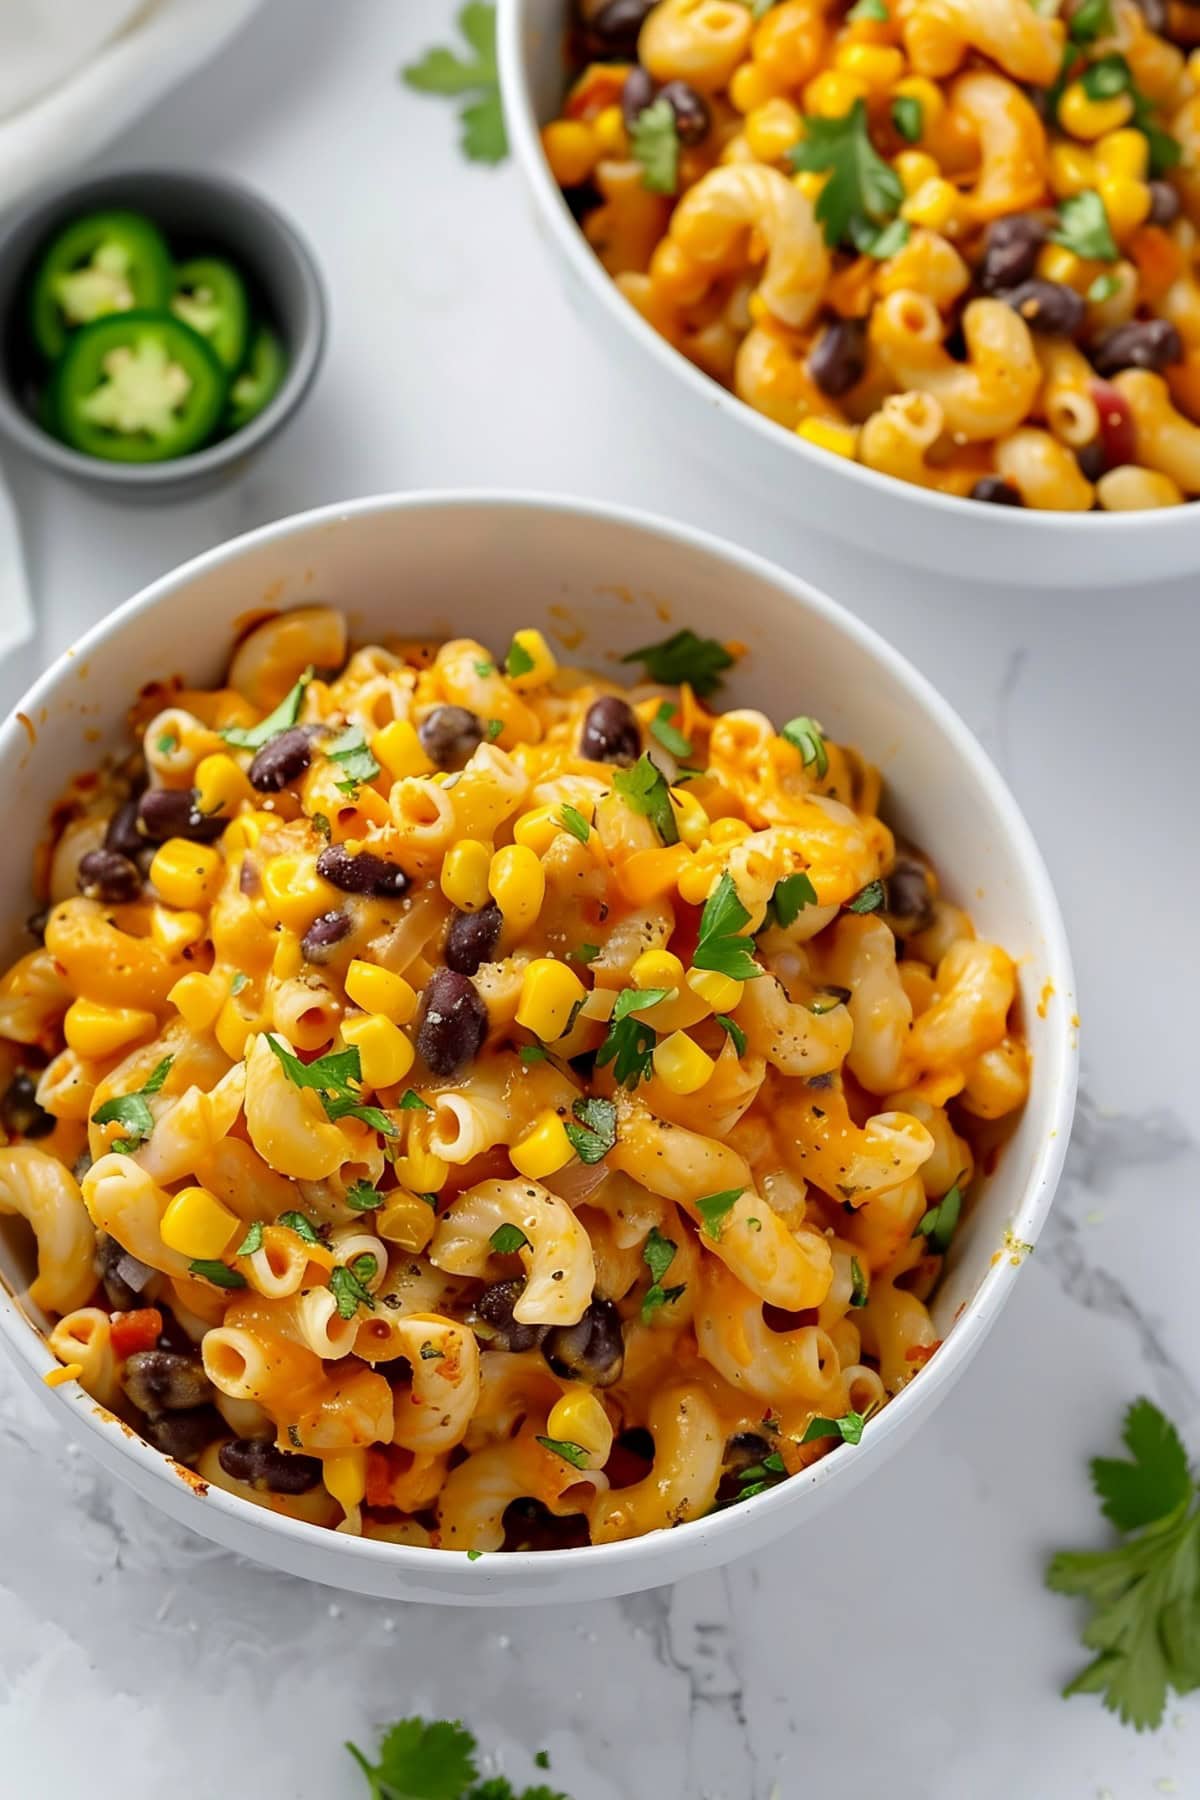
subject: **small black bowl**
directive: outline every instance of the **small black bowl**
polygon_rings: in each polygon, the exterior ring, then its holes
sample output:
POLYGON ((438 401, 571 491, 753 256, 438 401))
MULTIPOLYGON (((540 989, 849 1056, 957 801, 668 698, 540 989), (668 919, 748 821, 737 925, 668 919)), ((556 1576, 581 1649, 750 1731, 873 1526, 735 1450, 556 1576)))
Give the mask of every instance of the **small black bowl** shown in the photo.
POLYGON ((206 491, 235 472, 289 421, 310 389, 322 359, 326 332, 326 297, 318 268, 305 241, 274 205, 240 182, 224 177, 164 169, 130 170, 44 188, 8 220, 0 234, 0 428, 10 441, 45 465, 112 497, 132 501, 176 500, 206 491), (161 228, 176 254, 224 253, 244 272, 264 315, 283 340, 288 366, 280 391, 245 427, 208 447, 169 461, 133 464, 112 462, 76 451, 47 432, 37 420, 32 400, 41 371, 29 337, 26 312, 29 280, 44 245, 71 220, 108 207, 141 211, 161 228))

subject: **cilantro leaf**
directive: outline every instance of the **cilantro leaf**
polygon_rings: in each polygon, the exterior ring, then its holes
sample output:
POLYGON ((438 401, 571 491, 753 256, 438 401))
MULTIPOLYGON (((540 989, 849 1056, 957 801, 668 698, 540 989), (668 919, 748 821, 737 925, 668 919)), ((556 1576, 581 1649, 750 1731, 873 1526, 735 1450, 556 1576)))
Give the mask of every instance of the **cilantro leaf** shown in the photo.
POLYGON ((883 881, 877 879, 866 886, 845 903, 846 910, 856 914, 867 914, 878 910, 884 906, 886 901, 886 891, 883 881))
POLYGON ((321 1242, 318 1232, 307 1216, 296 1210, 289 1210, 280 1214, 276 1223, 292 1231, 306 1243, 315 1245, 321 1242))
POLYGON ((535 667, 534 658, 527 648, 514 637, 511 643, 505 659, 505 670, 509 677, 518 677, 532 672, 535 667))
POLYGON ((173 753, 178 746, 178 739, 175 734, 167 732, 160 735, 156 741, 156 748, 161 755, 167 756, 173 753))
POLYGON ((474 665, 475 671, 482 679, 487 679, 496 673, 495 665, 489 660, 476 661, 474 665))
POLYGON ((651 734, 675 757, 686 757, 692 754, 692 745, 688 740, 671 722, 677 709, 670 701, 663 701, 659 707, 649 726, 651 734))
POLYGON ((487 723, 487 739, 488 743, 494 743, 504 731, 504 722, 498 718, 490 718, 487 723))
POLYGON ((469 0, 456 17, 459 29, 473 55, 467 59, 445 46, 432 49, 418 62, 404 67, 400 73, 405 83, 419 93, 457 99, 475 96, 460 112, 461 146, 468 159, 493 165, 503 160, 509 152, 500 96, 495 47, 495 7, 480 0, 469 0))
POLYGON ((578 809, 569 803, 564 803, 560 809, 559 822, 564 828, 581 843, 586 845, 590 835, 590 824, 578 809))
POLYGON ((721 684, 721 672, 733 666, 734 656, 719 642, 711 638, 701 638, 688 628, 684 628, 660 643, 633 650, 621 658, 623 663, 642 662, 648 680, 668 686, 688 684, 699 697, 706 698, 721 684))
POLYGON ((1087 96, 1096 101, 1113 98, 1129 90, 1132 85, 1131 71, 1124 57, 1117 52, 1097 58, 1089 64, 1080 77, 1080 84, 1087 96))
POLYGON ((527 1045, 520 1047, 518 1054, 522 1063, 528 1066, 537 1062, 549 1060, 549 1054, 542 1045, 527 1045))
POLYGON ((567 952, 566 960, 575 960, 586 967, 601 954, 600 946, 589 943, 584 943, 567 952))
POLYGON ((384 1203, 384 1197, 365 1179, 360 1178, 352 1183, 346 1193, 346 1204, 354 1212, 365 1212, 380 1208, 384 1203))
POLYGON ((896 218, 880 230, 860 220, 851 221, 850 235, 856 249, 877 260, 885 260, 895 255, 909 242, 910 226, 907 220, 896 218))
POLYGON ((428 1721, 415 1717, 398 1721, 384 1735, 379 1746, 379 1761, 372 1765, 358 1747, 349 1743, 345 1746, 361 1767, 370 1784, 371 1800, 461 1800, 465 1789, 479 1777, 474 1755, 477 1740, 457 1721, 428 1721))
POLYGON ((1171 1423, 1145 1398, 1135 1401, 1126 1414, 1123 1436, 1134 1460, 1094 1459, 1091 1473, 1106 1514, 1130 1536, 1109 1551, 1060 1553, 1050 1562, 1045 1580, 1052 1590, 1088 1598, 1094 1609, 1081 1637, 1096 1657, 1063 1689, 1064 1694, 1099 1693, 1109 1709, 1138 1730, 1160 1724, 1171 1687, 1181 1694, 1200 1685, 1200 1514, 1183 1447, 1171 1423))
POLYGON ((677 1252, 677 1244, 661 1234, 656 1226, 651 1229, 643 1248, 643 1257, 651 1276, 651 1284, 644 1295, 641 1303, 640 1316, 643 1323, 649 1323, 656 1311, 664 1305, 677 1301, 685 1291, 686 1283, 664 1289, 663 1280, 677 1252))
POLYGON ((727 1504, 735 1504, 747 1500, 779 1483, 787 1474, 786 1465, 779 1451, 773 1451, 763 1457, 761 1462, 747 1466, 738 1472, 739 1487, 737 1492, 727 1504))
POLYGON ((398 1127, 381 1108, 361 1104, 362 1071, 357 1045, 329 1053, 307 1065, 269 1032, 265 1040, 295 1086, 316 1091, 328 1118, 335 1122, 346 1116, 358 1118, 390 1138, 398 1136, 398 1127))
POLYGON ((1112 235, 1103 203, 1097 191, 1085 189, 1062 200, 1059 205, 1060 225, 1050 235, 1051 241, 1068 249, 1083 258, 1116 261, 1118 250, 1112 235))
POLYGON ((698 1199, 694 1204, 701 1218, 703 1233, 713 1241, 719 1241, 725 1219, 746 1189, 740 1187, 718 1192, 698 1199))
POLYGON ((192 1259, 189 1263, 189 1273, 195 1277, 205 1280, 217 1287, 227 1289, 240 1289, 247 1285, 245 1277, 239 1271, 216 1259, 192 1259))
POLYGON ((692 960, 695 967, 720 972, 736 980, 744 981, 760 977, 763 972, 751 954, 752 942, 741 934, 751 915, 740 901, 731 874, 726 870, 703 908, 696 947, 692 960))
POLYGON ((91 1123, 97 1125, 116 1123, 123 1127, 123 1138, 113 1141, 112 1148, 123 1154, 131 1154, 151 1136, 155 1120, 145 1097, 158 1093, 165 1083, 174 1059, 169 1054, 157 1064, 141 1089, 127 1095, 117 1096, 102 1104, 91 1116, 91 1123))
POLYGON ((890 18, 885 0, 857 0, 856 4, 852 6, 846 15, 846 19, 856 21, 885 22, 890 18))
POLYGON ((332 760, 339 762, 344 770, 345 780, 337 782, 338 788, 355 787, 361 783, 373 780, 380 772, 380 765, 367 745, 361 727, 352 724, 326 749, 326 755, 332 760))
POLYGON ((663 844, 669 847, 679 842, 679 834, 666 779, 647 754, 643 754, 630 769, 616 769, 613 778, 613 786, 633 811, 649 818, 663 844))
POLYGON ((859 1308, 866 1306, 869 1295, 869 1284, 857 1257, 851 1257, 851 1290, 850 1307, 859 1308))
POLYGON ((514 1224, 505 1222, 501 1224, 491 1235, 489 1241, 493 1250, 499 1255, 514 1254, 530 1243, 523 1230, 514 1224))
POLYGON ((314 676, 314 669, 309 667, 275 709, 253 728, 230 727, 221 731, 222 738, 233 747, 252 750, 258 750, 274 736, 295 724, 300 711, 305 689, 314 676))
POLYGON ((823 779, 828 771, 828 757, 825 739, 818 724, 811 718, 802 715, 792 719, 782 727, 780 735, 799 750, 804 767, 814 766, 818 779, 823 779))
POLYGON ((542 1447, 557 1455, 577 1469, 586 1469, 588 1465, 588 1454, 585 1448, 569 1440, 561 1440, 539 1435, 535 1439, 542 1447))
POLYGON ((637 1003, 644 1006, 665 997, 668 990, 625 990, 618 998, 608 1033, 596 1053, 596 1063, 599 1067, 613 1061, 615 1081, 633 1090, 641 1081, 650 1079, 653 1072, 652 1056, 657 1037, 652 1027, 633 1015, 629 1006, 622 1012, 618 1012, 626 992, 632 994, 637 1003))
POLYGON ((1106 273, 1096 277, 1089 286, 1085 297, 1090 304, 1099 304, 1110 298, 1120 290, 1120 278, 1112 273, 1106 273))
POLYGON ((922 1235, 928 1240, 930 1248, 935 1254, 944 1255, 948 1251, 959 1221, 962 1204, 961 1191, 957 1182, 942 1198, 925 1212, 913 1232, 913 1236, 922 1235))
POLYGON ((242 1241, 238 1246, 234 1254, 238 1256, 248 1256, 253 1254, 263 1245, 263 1222, 255 1220, 251 1223, 242 1241))
POLYGON ((399 1110, 422 1110, 431 1113, 434 1109, 410 1086, 405 1091, 399 1102, 399 1110))
POLYGON ((747 1039, 744 1031, 733 1019, 725 1015, 714 1015, 714 1021, 729 1037, 733 1043, 736 1055, 740 1058, 744 1056, 747 1048, 747 1039))
POLYGON ((1110 0, 1083 0, 1068 20, 1068 35, 1076 43, 1082 44, 1093 41, 1098 37, 1112 35, 1115 27, 1110 0))
POLYGON ((345 1320, 353 1318, 360 1305, 371 1311, 375 1310, 374 1298, 365 1284, 378 1271, 375 1256, 364 1254, 355 1258, 352 1266, 338 1265, 331 1270, 329 1284, 339 1317, 345 1320))
POLYGON ((866 1415, 850 1410, 839 1418, 835 1419, 820 1416, 813 1418, 800 1441, 802 1445, 826 1437, 835 1437, 850 1445, 860 1444, 866 1415))
POLYGON ((901 95, 893 99, 891 107, 891 119, 898 133, 909 143, 915 143, 919 141, 923 131, 923 111, 920 100, 910 95, 901 95))
POLYGON ((591 1165, 599 1162, 615 1146, 617 1110, 611 1101, 598 1097, 577 1099, 572 1106, 576 1123, 567 1122, 564 1127, 566 1134, 581 1162, 591 1165))
POLYGON ((865 104, 858 98, 846 116, 830 119, 807 116, 804 121, 805 136, 788 151, 795 171, 829 172, 814 209, 828 244, 835 245, 850 237, 853 220, 883 225, 896 215, 905 197, 898 174, 876 152, 869 137, 865 104))
POLYGON ((629 132, 631 155, 642 167, 642 186, 651 192, 672 196, 677 188, 680 144, 675 113, 668 99, 659 97, 637 115, 629 132))
POLYGON ((784 878, 777 883, 772 896, 771 907, 775 919, 782 928, 788 928, 806 907, 818 904, 818 896, 809 876, 802 871, 784 878))

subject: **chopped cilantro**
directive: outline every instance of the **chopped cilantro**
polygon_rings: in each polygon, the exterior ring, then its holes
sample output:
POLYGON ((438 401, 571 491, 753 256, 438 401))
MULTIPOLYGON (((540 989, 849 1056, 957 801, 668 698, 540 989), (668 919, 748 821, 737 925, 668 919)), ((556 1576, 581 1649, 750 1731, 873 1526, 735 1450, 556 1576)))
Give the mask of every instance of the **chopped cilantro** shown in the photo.
POLYGON ((1112 35, 1115 28, 1110 0, 1083 0, 1068 19, 1068 33, 1073 42, 1081 44, 1091 42, 1099 37, 1112 35))
POLYGON ((353 1211, 361 1213, 377 1209, 384 1204, 384 1198, 366 1179, 359 1179, 352 1183, 346 1193, 346 1204, 353 1211))
POLYGON ((828 755, 825 740, 819 725, 810 717, 802 715, 792 719, 782 727, 780 735, 800 752, 805 767, 814 766, 818 779, 823 779, 828 771, 828 755))
POLYGON ((160 735, 156 741, 156 748, 161 755, 168 756, 172 754, 178 746, 179 740, 175 734, 168 732, 160 735))
POLYGON ((566 960, 574 960, 583 965, 588 965, 602 953, 599 945, 588 943, 584 943, 566 952, 566 960))
POLYGON ((577 1123, 567 1122, 564 1127, 566 1134, 581 1162, 590 1165, 600 1162, 615 1145, 617 1116, 614 1104, 609 1100, 598 1097, 576 1099, 573 1105, 574 1118, 577 1123))
POLYGON ((274 736, 295 724, 299 714, 305 690, 314 675, 314 669, 309 667, 275 709, 253 728, 230 727, 222 730, 220 734, 227 743, 236 748, 258 750, 274 736))
POLYGON ((230 995, 236 997, 248 985, 249 977, 241 970, 235 972, 230 985, 230 995))
POLYGON ((643 1257, 651 1276, 651 1283, 641 1301, 640 1316, 643 1323, 649 1323, 656 1311, 664 1305, 676 1302, 684 1294, 686 1283, 664 1289, 663 1280, 677 1252, 677 1244, 661 1234, 656 1226, 651 1229, 643 1248, 643 1257))
POLYGON ((850 235, 856 249, 877 260, 885 260, 895 255, 908 243, 910 235, 910 224, 905 220, 898 218, 880 229, 860 221, 853 221, 850 228, 850 235))
POLYGON ((719 972, 733 979, 743 981, 760 977, 763 972, 752 956, 752 942, 741 934, 751 915, 739 900, 732 875, 726 870, 703 908, 697 943, 692 960, 695 967, 719 972))
POLYGON ((1101 304, 1119 291, 1121 279, 1113 273, 1109 272, 1097 276, 1089 286, 1086 292, 1086 300, 1092 304, 1101 304))
POLYGON ((309 1219, 302 1213, 296 1210, 288 1210, 278 1216, 277 1224, 291 1230, 306 1243, 316 1245, 321 1241, 317 1230, 309 1219))
POLYGON ((528 1246, 529 1241, 524 1231, 516 1225, 507 1222, 501 1224, 491 1235, 489 1241, 494 1252, 504 1255, 513 1254, 528 1246))
POLYGON ((341 763, 345 776, 335 784, 341 791, 356 791, 359 784, 373 780, 380 772, 380 765, 367 745, 362 729, 355 725, 347 728, 325 751, 331 760, 341 763))
POLYGON ((901 95, 893 99, 891 107, 891 119, 900 136, 910 143, 919 142, 923 129, 923 110, 920 102, 916 97, 909 95, 901 95))
POLYGON ((703 1233, 713 1241, 719 1241, 726 1217, 746 1189, 738 1187, 700 1198, 695 1203, 696 1209, 701 1216, 703 1233))
POLYGON ((878 910, 885 905, 886 892, 883 881, 878 879, 870 883, 845 903, 847 911, 857 914, 867 914, 878 910))
POLYGON ((653 101, 638 114, 629 133, 631 155, 642 167, 642 186, 651 192, 672 196, 677 188, 680 144, 675 113, 668 99, 661 97, 653 101))
POLYGON ((269 1032, 265 1040, 295 1086, 317 1091, 328 1118, 334 1122, 348 1116, 361 1120, 388 1137, 398 1136, 398 1128, 382 1109, 361 1102, 362 1071, 358 1047, 352 1046, 326 1055, 306 1064, 269 1032))
POLYGON ((835 118, 807 117, 804 122, 805 135, 789 152, 794 170, 829 173, 814 207, 828 244, 835 245, 849 238, 855 221, 882 226, 897 214, 905 195, 898 175, 876 152, 869 137, 865 104, 858 98, 847 115, 835 118))
POLYGON ((549 1060, 549 1054, 542 1045, 527 1045, 521 1047, 518 1053, 522 1063, 528 1065, 541 1061, 549 1060))
POLYGON ((666 777, 644 752, 637 762, 629 769, 616 769, 613 778, 614 788, 634 812, 649 818, 663 844, 670 847, 679 841, 679 834, 666 777))
POLYGON ((747 1500, 779 1483, 787 1474, 786 1465, 779 1451, 771 1451, 759 1463, 748 1466, 739 1472, 739 1487, 730 1504, 735 1504, 747 1500))
POLYGON ((869 1284, 857 1257, 851 1257, 851 1292, 850 1307, 855 1308, 864 1307, 867 1303, 869 1291, 869 1284))
POLYGON ((803 909, 809 906, 818 904, 818 896, 808 874, 802 871, 784 878, 777 883, 772 896, 771 910, 778 925, 784 928, 790 927, 803 909))
POLYGON ((960 1218, 962 1203, 962 1191, 957 1182, 942 1198, 925 1212, 915 1228, 913 1235, 922 1235, 927 1239, 931 1250, 940 1255, 947 1254, 960 1218))
POLYGON ((662 642, 634 650, 621 657, 624 663, 639 662, 644 664, 646 679, 667 686, 688 684, 699 697, 706 698, 721 684, 721 672, 733 666, 734 658, 720 642, 711 638, 701 638, 685 627, 662 642))
POLYGON ((475 673, 482 679, 487 679, 496 674, 496 666, 491 660, 479 660, 474 663, 475 673))
POLYGON ((813 1418, 800 1441, 804 1445, 826 1437, 836 1437, 846 1444, 855 1445, 860 1443, 866 1416, 851 1410, 837 1419, 817 1416, 813 1418))
POLYGON ((504 722, 498 718, 490 718, 487 723, 487 742, 494 743, 502 735, 504 728, 504 722))
POLYGON ((140 1090, 105 1101, 91 1116, 91 1123, 99 1126, 115 1122, 123 1127, 124 1136, 113 1141, 112 1149, 122 1154, 133 1154, 139 1146, 149 1138, 154 1128, 154 1119, 146 1098, 159 1092, 165 1083, 174 1059, 170 1054, 158 1063, 140 1090))
POLYGON ((205 1280, 217 1287, 227 1289, 240 1289, 247 1285, 245 1278, 240 1272, 221 1261, 210 1259, 194 1259, 189 1262, 189 1273, 195 1277, 205 1280))
POLYGON ((596 1052, 596 1065, 603 1066, 612 1060, 614 1067, 614 1077, 619 1085, 636 1088, 640 1081, 650 1079, 653 1071, 652 1056, 656 1041, 654 1029, 642 1020, 633 1016, 634 1011, 652 1005, 665 998, 675 990, 647 990, 625 989, 617 998, 607 1035, 596 1052))
POLYGON ((469 1549, 466 1553, 467 1559, 472 1562, 480 1559, 484 1553, 477 1549, 469 1549))
POLYGON ((263 1225, 261 1221, 253 1221, 249 1227, 242 1241, 235 1252, 235 1256, 248 1256, 254 1254, 263 1244, 263 1225))
POLYGON ((689 757, 692 753, 692 743, 671 723, 677 708, 669 701, 663 701, 659 707, 649 726, 651 733, 663 747, 676 757, 689 757))
POLYGON ((569 803, 563 803, 559 815, 559 824, 582 844, 587 844, 591 829, 589 823, 578 809, 569 803))
POLYGON ((588 1467, 588 1454, 585 1448, 574 1442, 538 1435, 536 1440, 543 1448, 560 1457, 576 1469, 582 1470, 588 1467))
POLYGON ((329 1284, 339 1317, 345 1320, 352 1319, 360 1306, 375 1311, 375 1300, 365 1284, 377 1273, 377 1262, 374 1256, 365 1253, 355 1258, 351 1266, 337 1265, 331 1270, 329 1284))
POLYGON ((399 1102, 399 1110, 422 1110, 431 1113, 434 1109, 410 1086, 405 1091, 399 1102))
POLYGON ((1128 64, 1123 56, 1116 52, 1095 59, 1084 70, 1080 78, 1080 84, 1087 96, 1094 101, 1110 99, 1130 90, 1132 86, 1132 77, 1128 64))
POLYGON ((1064 198, 1059 205, 1060 225, 1050 234, 1051 241, 1072 251, 1082 258, 1115 261, 1119 255, 1099 193, 1088 188, 1078 193, 1064 198))
POLYGON ((857 0, 856 4, 852 6, 846 15, 847 19, 853 21, 886 22, 890 18, 885 0, 857 0))
POLYGON ((421 60, 402 69, 402 78, 408 86, 422 93, 467 101, 459 113, 461 130, 460 147, 468 160, 493 165, 503 161, 509 152, 501 99, 495 47, 495 6, 480 0, 469 0, 458 13, 456 23, 471 53, 466 59, 447 47, 431 48, 421 60))
POLYGON ((747 1039, 744 1031, 732 1018, 725 1015, 714 1015, 714 1022, 726 1033, 733 1043, 736 1055, 740 1058, 744 1056, 747 1048, 747 1039))
POLYGON ((509 677, 519 677, 533 672, 535 665, 533 655, 514 637, 505 660, 505 668, 509 677))
POLYGON ((331 838, 331 825, 327 816, 322 812, 318 811, 310 816, 310 824, 327 843, 331 838))

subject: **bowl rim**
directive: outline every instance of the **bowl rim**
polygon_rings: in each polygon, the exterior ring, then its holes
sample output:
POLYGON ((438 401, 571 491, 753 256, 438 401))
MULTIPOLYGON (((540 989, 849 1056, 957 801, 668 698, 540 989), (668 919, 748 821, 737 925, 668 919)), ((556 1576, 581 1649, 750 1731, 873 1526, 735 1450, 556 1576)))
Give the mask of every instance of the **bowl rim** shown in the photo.
MULTIPOLYGON (((702 371, 661 336, 622 295, 591 250, 551 174, 542 147, 523 40, 530 0, 498 0, 497 57, 504 111, 510 144, 558 249, 614 323, 623 330, 672 378, 685 384, 694 397, 751 432, 768 448, 829 473, 837 472, 871 492, 894 499, 901 495, 914 505, 961 521, 978 502, 909 483, 820 449, 776 424, 702 371)), ((1086 517, 1088 531, 1130 535, 1200 530, 1200 515, 1189 523, 1186 515, 1194 508, 1185 502, 1183 506, 1132 511, 1079 513, 1016 507, 1006 511, 1006 530, 1068 540, 1077 536, 1086 517)))
MULTIPOLYGON (((372 495, 294 514, 234 537, 184 562, 145 586, 63 652, 0 723, 0 758, 30 748, 19 715, 36 718, 79 662, 106 640, 120 637, 176 590, 262 546, 396 512, 441 512, 447 519, 482 506, 536 517, 545 513, 620 526, 705 557, 781 589, 798 610, 822 618, 872 661, 885 663, 917 712, 933 713, 1022 857, 1033 890, 1036 923, 1060 999, 1074 1001, 1074 974, 1065 928, 1050 877, 1033 834, 1007 784, 965 722, 906 656, 841 604, 767 559, 704 530, 638 509, 544 492, 497 489, 441 490, 372 495)), ((933 1406, 962 1371, 1003 1307, 1028 1256, 997 1256, 931 1362, 873 1420, 859 1447, 839 1446, 808 1469, 742 1504, 662 1532, 581 1548, 482 1556, 475 1571, 484 1594, 488 1562, 502 1564, 502 1586, 510 1588, 526 1575, 622 1569, 651 1576, 632 1585, 654 1586, 670 1576, 651 1573, 669 1541, 698 1545, 702 1539, 716 1552, 743 1533, 749 1507, 758 1521, 774 1517, 774 1537, 788 1530, 781 1516, 807 1493, 852 1474, 865 1445, 883 1447, 933 1406)), ((186 1486, 241 1526, 281 1535, 303 1552, 321 1549, 424 1579, 459 1568, 459 1553, 347 1535, 278 1514, 200 1481, 127 1428, 72 1380, 44 1391, 50 1406, 65 1405, 84 1426, 116 1445, 158 1481, 186 1486)), ((1061 1030, 1052 1039, 1053 1053, 1043 1058, 1047 1116, 1030 1175, 1010 1223, 1013 1238, 1035 1245, 1061 1174, 1073 1117, 1078 1063, 1078 1030, 1061 1030)), ((61 1365, 6 1284, 0 1281, 0 1333, 39 1387, 46 1372, 61 1365)), ((737 1552, 714 1553, 714 1565, 737 1552)))
MULTIPOLYGON (((314 252, 293 219, 272 199, 239 177, 169 164, 122 166, 86 176, 51 179, 39 186, 5 217, 0 232, 0 267, 6 262, 12 240, 36 229, 76 200, 87 209, 90 196, 127 184, 136 191, 126 203, 129 210, 151 210, 137 205, 137 184, 148 183, 227 200, 251 216, 263 239, 287 264, 277 285, 299 292, 306 319, 302 336, 291 347, 291 357, 280 390, 257 416, 222 440, 179 457, 144 463, 124 463, 91 456, 57 439, 26 412, 0 362, 0 427, 16 446, 55 471, 107 487, 130 487, 145 491, 174 487, 214 474, 255 451, 273 436, 302 404, 322 364, 328 332, 329 296, 314 252)), ((27 262, 17 271, 14 296, 28 272, 27 262)))

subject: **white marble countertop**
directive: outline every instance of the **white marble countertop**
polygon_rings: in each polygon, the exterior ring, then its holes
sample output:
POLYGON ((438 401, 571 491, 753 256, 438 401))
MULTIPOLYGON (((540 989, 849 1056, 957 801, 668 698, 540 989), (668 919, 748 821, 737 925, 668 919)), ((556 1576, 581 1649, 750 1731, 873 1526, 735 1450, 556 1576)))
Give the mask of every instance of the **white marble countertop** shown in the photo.
POLYGON ((40 642, 0 676, 10 691, 23 661, 43 661, 130 592, 183 558, 259 522, 327 500, 400 487, 507 484, 612 498, 677 515, 755 545, 834 592, 907 650, 983 736, 1028 812, 1058 886, 1078 962, 1085 1083, 1069 1169, 1049 1225, 1005 1315, 964 1380, 921 1435, 835 1511, 765 1555, 673 1588, 585 1609, 476 1614, 345 1598, 241 1562, 178 1529, 71 1453, 45 1411, 0 1370, 0 1791, 16 1800, 80 1791, 114 1800, 149 1782, 180 1800, 253 1793, 269 1800, 353 1800, 364 1788, 340 1745, 407 1711, 465 1717, 508 1772, 532 1780, 532 1752, 550 1750, 553 1779, 578 1800, 779 1800, 827 1794, 909 1800, 1125 1800, 1200 1793, 1200 1699, 1173 1705, 1159 1734, 1137 1738, 1086 1698, 1063 1703, 1057 1688, 1081 1664, 1076 1610, 1040 1585, 1051 1549, 1104 1541, 1086 1479, 1087 1456, 1114 1448, 1123 1405, 1141 1391, 1165 1406, 1200 1450, 1200 1344, 1194 1292, 1200 1257, 1200 1154, 1192 1024, 1199 1015, 1196 687, 1200 618, 1189 589, 1089 599, 935 586, 792 531, 728 478, 692 467, 657 436, 565 303, 513 170, 476 170, 459 161, 450 112, 399 87, 394 71, 446 31, 453 5, 274 0, 223 56, 126 136, 104 163, 184 163, 249 176, 292 212, 313 241, 333 291, 332 346, 323 379, 294 428, 229 492, 184 506, 120 510, 9 460, 41 623, 40 642))

